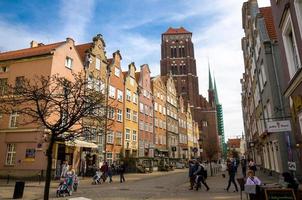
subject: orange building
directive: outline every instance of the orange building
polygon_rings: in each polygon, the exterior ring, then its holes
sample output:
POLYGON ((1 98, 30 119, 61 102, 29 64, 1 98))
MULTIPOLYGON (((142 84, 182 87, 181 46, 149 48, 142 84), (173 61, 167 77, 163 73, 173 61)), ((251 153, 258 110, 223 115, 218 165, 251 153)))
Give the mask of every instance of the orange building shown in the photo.
POLYGON ((152 79, 152 87, 154 107, 154 129, 155 141, 154 139, 155 147, 155 157, 168 157, 167 139, 166 122, 166 88, 165 84, 162 80, 161 76, 157 76, 153 78, 152 79))
MULTIPOLYGON (((72 73, 77 73, 83 71, 84 67, 75 46, 74 40, 68 37, 65 41, 46 45, 32 41, 30 48, 7 52, 0 53, 0 67, 7 69, 0 71, 0 82, 3 83, 0 87, 3 87, 6 83, 16 85, 19 79, 25 78, 30 80, 37 76, 50 76, 57 74, 72 79, 72 73)), ((21 115, 17 111, 9 115, 1 114, 0 121, 0 158, 0 176, 8 175, 15 176, 33 176, 45 172, 47 161, 45 154, 47 145, 43 137, 47 130, 37 124, 33 123, 21 126, 20 122, 26 117, 21 115)), ((77 170, 79 166, 79 160, 81 148, 76 146, 72 147, 68 147, 63 143, 55 143, 54 150, 53 165, 52 170, 60 169, 60 162, 65 160, 77 170)), ((0 95, 6 95, 3 91, 0 95)))
POLYGON ((107 127, 105 131, 106 154, 106 159, 110 165, 114 161, 119 160, 122 149, 124 139, 123 136, 123 131, 124 127, 123 122, 124 113, 123 115, 124 107, 124 76, 122 72, 121 66, 121 62, 122 58, 120 53, 121 52, 117 51, 113 53, 113 58, 109 60, 109 64, 108 68, 110 71, 108 86, 107 85, 108 91, 108 101, 107 99, 108 107, 107 117, 108 119, 107 127))

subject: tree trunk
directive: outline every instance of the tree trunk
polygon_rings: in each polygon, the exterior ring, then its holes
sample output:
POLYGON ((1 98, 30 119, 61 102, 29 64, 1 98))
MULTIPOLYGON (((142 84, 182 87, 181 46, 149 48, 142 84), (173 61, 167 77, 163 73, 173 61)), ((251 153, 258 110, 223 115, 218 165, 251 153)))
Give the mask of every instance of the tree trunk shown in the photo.
POLYGON ((213 175, 212 162, 210 159, 210 171, 212 177, 213 175))
POLYGON ((55 141, 54 134, 51 134, 50 141, 46 154, 47 156, 47 164, 46 177, 44 191, 44 200, 48 200, 49 198, 49 193, 51 178, 52 162, 53 146, 55 141))

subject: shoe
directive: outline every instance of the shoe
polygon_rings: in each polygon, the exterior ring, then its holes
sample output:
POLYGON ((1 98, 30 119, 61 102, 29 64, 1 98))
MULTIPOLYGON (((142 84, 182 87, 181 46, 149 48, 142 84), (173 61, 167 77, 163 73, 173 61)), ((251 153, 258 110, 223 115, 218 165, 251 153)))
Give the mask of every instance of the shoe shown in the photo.
POLYGON ((209 191, 210 189, 211 188, 207 188, 206 191, 209 191))

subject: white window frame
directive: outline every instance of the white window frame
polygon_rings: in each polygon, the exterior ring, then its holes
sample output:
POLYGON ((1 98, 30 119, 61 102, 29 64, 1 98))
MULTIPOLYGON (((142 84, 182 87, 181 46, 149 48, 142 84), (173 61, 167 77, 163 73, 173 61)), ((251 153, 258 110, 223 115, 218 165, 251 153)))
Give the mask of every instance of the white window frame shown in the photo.
POLYGON ((131 109, 130 108, 126 108, 126 119, 130 120, 131 118, 131 109))
POLYGON ((138 102, 138 95, 135 93, 133 93, 133 103, 137 104, 138 102))
POLYGON ((6 156, 5 165, 15 165, 16 157, 16 144, 12 143, 8 143, 7 146, 6 156))
POLYGON ((132 132, 132 141, 137 141, 137 132, 138 131, 134 130, 132 132))
POLYGON ((107 143, 110 144, 114 144, 114 132, 113 131, 109 131, 107 135, 107 143))
POLYGON ((117 110, 117 121, 122 122, 123 118, 122 117, 123 115, 122 110, 118 109, 117 110))
POLYGON ((9 128, 17 128, 18 123, 18 119, 19 115, 18 112, 14 111, 10 114, 9 123, 9 128))
POLYGON ((123 91, 122 91, 118 89, 117 90, 117 97, 118 101, 123 102, 123 91))
POLYGON ((100 70, 101 66, 101 60, 98 58, 96 58, 95 61, 95 68, 98 70, 100 70))
POLYGON ((118 145, 122 145, 122 132, 118 131, 116 133, 116 144, 118 145), (119 141, 120 139, 120 143, 119 141))
POLYGON ((133 110, 132 120, 135 122, 137 122, 138 118, 138 112, 134 111, 133 110))
POLYGON ((114 99, 115 98, 116 88, 110 85, 109 86, 109 97, 114 99))
POLYGON ((130 141, 131 130, 127 128, 126 127, 125 134, 125 139, 126 141, 130 141))
POLYGON ((73 63, 73 59, 72 58, 67 56, 65 59, 65 67, 69 69, 72 69, 73 63))
POLYGON ((287 61, 290 78, 292 78, 299 69, 300 67, 301 69, 301 63, 298 50, 297 47, 297 41, 295 36, 295 32, 291 18, 291 16, 289 10, 288 10, 285 18, 284 23, 282 27, 282 37, 284 45, 287 61), (289 34, 290 31, 292 34, 293 44, 294 42, 295 46, 292 46, 288 36, 289 34), (297 59, 297 66, 295 66, 294 56, 294 52, 296 53, 297 59), (293 53, 293 49, 294 47, 294 51, 293 53))
POLYGON ((126 99, 129 101, 131 101, 131 91, 128 89, 126 89, 126 99))
POLYGON ((140 103, 140 112, 143 113, 144 113, 144 104, 142 103, 140 103))
POLYGON ((114 72, 115 76, 120 77, 121 70, 119 68, 115 67, 115 71, 114 72))
POLYGON ((107 152, 106 155, 106 159, 108 163, 109 167, 113 162, 113 153, 111 152, 107 152))
POLYGON ((110 119, 114 119, 115 115, 114 117, 115 114, 115 112, 114 108, 110 107, 108 111, 108 118, 110 119))

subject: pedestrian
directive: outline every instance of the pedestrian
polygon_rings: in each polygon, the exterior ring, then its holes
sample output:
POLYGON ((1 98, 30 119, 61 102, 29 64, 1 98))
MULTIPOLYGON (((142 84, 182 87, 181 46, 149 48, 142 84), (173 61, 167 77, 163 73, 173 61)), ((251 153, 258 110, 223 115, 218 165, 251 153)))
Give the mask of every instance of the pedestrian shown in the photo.
POLYGON ((231 161, 231 160, 228 159, 227 162, 227 169, 229 176, 228 185, 226 189, 224 190, 229 191, 229 189, 231 185, 231 183, 233 183, 235 187, 235 191, 238 192, 238 188, 235 180, 236 171, 236 167, 234 165, 231 161))
POLYGON ((249 170, 253 170, 254 172, 255 175, 257 173, 255 173, 257 170, 257 168, 255 163, 253 159, 250 159, 249 164, 249 170))
POLYGON ((61 168, 62 168, 61 177, 61 178, 65 178, 67 173, 69 169, 69 166, 67 161, 64 161, 61 168))
POLYGON ((198 190, 198 189, 201 184, 199 183, 201 183, 205 186, 207 191, 210 189, 205 180, 206 180, 207 176, 206 178, 206 173, 205 166, 204 166, 198 161, 196 161, 196 165, 195 163, 197 170, 193 173, 196 177, 195 180, 196 186, 196 190, 198 190))
POLYGON ((113 165, 109 166, 108 168, 108 171, 109 183, 112 183, 112 179, 113 171, 111 166, 113 165))
POLYGON ((103 180, 103 182, 105 182, 107 178, 108 174, 108 163, 105 161, 101 167, 100 172, 101 170, 102 174, 101 176, 103 180))
POLYGON ((189 190, 193 190, 193 188, 195 181, 195 177, 194 173, 197 169, 198 167, 199 166, 195 165, 195 160, 190 160, 189 163, 189 172, 190 186, 189 190))
POLYGON ((122 161, 120 166, 119 167, 120 181, 120 183, 125 182, 125 179, 124 174, 126 170, 126 167, 123 161, 122 161))
POLYGON ((241 160, 241 162, 242 174, 244 178, 246 177, 247 163, 246 159, 243 157, 241 160))
POLYGON ((247 175, 248 173, 248 177, 245 184, 245 192, 249 194, 249 199, 252 200, 256 200, 256 195, 259 194, 260 189, 259 187, 261 184, 261 182, 259 178, 255 176, 254 171, 252 170, 248 170, 247 175))

